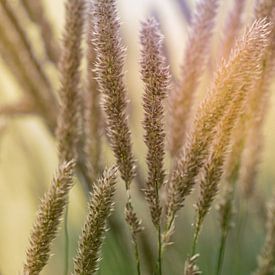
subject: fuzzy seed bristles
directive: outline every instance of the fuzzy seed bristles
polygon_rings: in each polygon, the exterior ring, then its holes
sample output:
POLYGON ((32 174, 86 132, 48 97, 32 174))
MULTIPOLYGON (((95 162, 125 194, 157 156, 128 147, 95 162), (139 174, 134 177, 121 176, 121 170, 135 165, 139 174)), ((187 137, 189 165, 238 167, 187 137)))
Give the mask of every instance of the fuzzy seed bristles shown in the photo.
POLYGON ((69 162, 65 162, 61 164, 57 172, 47 193, 46 193, 41 201, 32 230, 28 247, 26 253, 26 258, 23 270, 23 274, 30 275, 38 275, 43 268, 47 263, 50 256, 50 247, 52 242, 56 236, 58 229, 68 198, 69 191, 73 185, 73 171, 75 164, 74 160, 69 162))
POLYGON ((127 106, 126 89, 123 80, 124 74, 123 69, 125 57, 125 50, 122 44, 119 32, 120 24, 117 14, 116 4, 116 0, 96 0, 93 5, 92 19, 94 23, 94 32, 93 43, 96 57, 95 70, 96 79, 102 96, 103 104, 103 108, 105 112, 107 125, 106 129, 121 175, 128 187, 134 176, 134 162, 132 153, 131 138, 126 111, 127 106))
POLYGON ((227 63, 223 63, 216 74, 213 85, 206 97, 199 107, 195 118, 193 127, 188 135, 186 144, 177 160, 175 167, 172 172, 170 182, 168 188, 168 208, 167 217, 171 222, 175 217, 176 212, 183 206, 186 196, 190 194, 194 185, 196 177, 208 153, 208 148, 215 135, 214 128, 220 120, 231 102, 236 95, 240 93, 242 87, 245 86, 251 87, 252 79, 260 73, 263 57, 269 43, 270 33, 270 25, 265 19, 255 21, 250 28, 247 29, 243 37, 238 40, 232 53, 227 63))
POLYGON ((209 47, 216 13, 217 12, 218 0, 205 0, 198 3, 193 20, 184 56, 184 62, 182 66, 181 78, 179 87, 171 91, 169 99, 170 111, 169 116, 170 120, 169 123, 170 129, 169 142, 170 152, 172 156, 177 156, 178 153, 184 142, 186 131, 190 118, 190 114, 199 80, 203 72, 209 51, 209 47))
POLYGON ((142 47, 141 54, 141 74, 145 89, 143 97, 143 105, 145 116, 143 123, 145 131, 145 143, 148 149, 147 156, 148 177, 147 178, 145 192, 145 196, 149 205, 153 223, 156 227, 159 226, 160 221, 161 209, 159 198, 159 191, 165 180, 165 173, 163 165, 165 140, 164 125, 164 112, 163 101, 166 97, 168 90, 170 75, 166 65, 166 61, 162 53, 162 36, 159 30, 158 24, 152 17, 142 24, 141 36, 140 39, 142 47))
POLYGON ((125 219, 128 225, 130 226, 133 240, 137 239, 136 238, 137 233, 141 232, 143 229, 141 220, 138 217, 133 208, 131 194, 130 195, 130 190, 127 190, 127 200, 125 208, 125 219))
POLYGON ((116 178, 117 170, 114 166, 110 168, 105 170, 101 178, 97 182, 94 186, 93 192, 90 199, 88 206, 88 214, 82 230, 82 233, 79 240, 77 254, 74 259, 74 275, 89 275, 93 274, 97 271, 100 258, 100 251, 104 237, 104 235, 107 229, 107 219, 111 213, 113 206, 113 198, 115 191, 116 178))
POLYGON ((81 41, 84 22, 85 0, 66 0, 65 7, 66 12, 65 17, 65 29, 63 34, 61 58, 60 64, 61 84, 60 94, 61 100, 60 112, 59 116, 57 132, 57 136, 59 143, 59 157, 60 161, 76 158, 76 148, 80 132, 79 125, 80 91, 79 93, 80 75, 79 69, 82 57, 81 48, 81 41))
POLYGON ((274 274, 275 270, 275 196, 274 194, 271 201, 268 205, 267 212, 266 237, 265 242, 260 255, 258 258, 258 266, 257 271, 253 274, 256 275, 269 275, 274 274))

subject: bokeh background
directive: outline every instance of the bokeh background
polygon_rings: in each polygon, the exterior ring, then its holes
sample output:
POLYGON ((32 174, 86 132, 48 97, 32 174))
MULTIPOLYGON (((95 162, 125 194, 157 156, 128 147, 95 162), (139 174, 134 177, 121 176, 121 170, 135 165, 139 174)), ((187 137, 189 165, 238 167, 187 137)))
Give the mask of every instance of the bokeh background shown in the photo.
MULTIPOLYGON (((0 275, 18 274, 22 265, 30 231, 40 199, 48 187, 57 164, 56 142, 41 119, 36 115, 9 116, 0 113, 0 275)), ((180 66, 183 56, 189 21, 195 6, 195 0, 184 1, 187 8, 184 12, 178 0, 142 0, 136 1, 118 0, 118 8, 122 23, 122 34, 127 50, 126 78, 130 101, 129 115, 134 138, 133 143, 135 154, 145 174, 145 158, 146 150, 143 140, 141 99, 143 91, 139 73, 139 36, 140 22, 150 15, 156 16, 160 22, 165 37, 166 51, 174 78, 180 77, 180 66)), ((265 145, 260 166, 256 195, 250 201, 240 200, 236 207, 235 226, 230 235, 225 257, 224 275, 248 274, 255 268, 256 258, 264 238, 264 206, 270 197, 275 178, 275 98, 273 85, 270 106, 265 126, 265 145)), ((123 234, 109 231, 104 244, 100 274, 134 274, 134 263, 127 228, 123 219, 123 207, 125 200, 123 183, 118 183, 115 215, 123 234)), ((174 240, 175 244, 168 251, 165 258, 165 274, 178 274, 183 273, 184 260, 191 247, 194 213, 193 204, 195 193, 188 199, 186 207, 181 211, 174 240)), ((217 212, 213 206, 211 212, 207 217, 199 243, 200 254, 199 265, 205 274, 212 274, 216 261, 219 239, 219 226, 217 212)), ((78 237, 86 212, 86 193, 81 184, 75 179, 76 183, 70 194, 69 217, 70 239, 70 259, 74 256, 78 237)), ((44 61, 43 65, 54 84, 57 92, 59 86, 57 70, 45 59, 40 34, 36 26, 27 17, 18 0, 10 0, 11 4, 16 6, 21 22, 33 43, 33 51, 44 61)), ((223 26, 233 1, 220 0, 220 6, 211 49, 212 58, 202 79, 198 94, 203 96, 209 85, 223 33, 223 26)), ((16 101, 23 93, 12 75, 7 69, 4 62, 0 58, 0 107, 16 101)), ((64 242, 63 227, 54 244, 52 252, 54 254, 42 274, 63 274, 64 264, 64 242)), ((53 24, 57 41, 60 42, 64 20, 64 0, 44 1, 47 14, 53 24)), ((154 236, 148 213, 147 206, 138 193, 136 193, 135 205, 146 226, 146 233, 154 243, 154 236)), ((243 20, 251 21, 254 1, 248 0, 243 20)), ((105 147, 106 165, 113 162, 108 146, 105 147)), ((149 273, 146 267, 143 274, 149 273)), ((143 259, 142 263, 146 266, 147 262, 143 259)))

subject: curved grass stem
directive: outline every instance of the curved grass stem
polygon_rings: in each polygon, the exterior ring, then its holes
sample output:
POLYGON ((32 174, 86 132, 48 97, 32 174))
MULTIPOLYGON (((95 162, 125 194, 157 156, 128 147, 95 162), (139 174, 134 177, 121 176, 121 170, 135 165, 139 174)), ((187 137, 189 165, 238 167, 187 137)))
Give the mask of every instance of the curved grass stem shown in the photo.
POLYGON ((228 232, 224 232, 221 236, 220 245, 218 255, 218 259, 216 271, 216 275, 221 275, 222 269, 224 258, 226 243, 227 238, 228 234, 228 232))
POLYGON ((64 234, 65 238, 64 253, 64 275, 68 275, 69 265, 69 238, 68 221, 68 210, 69 212, 68 205, 65 210, 64 225, 64 234))
POLYGON ((158 229, 158 274, 161 275, 162 275, 162 238, 161 231, 161 227, 159 224, 158 229))
POLYGON ((140 275, 141 275, 141 271, 140 258, 138 246, 138 244, 135 236, 133 235, 132 237, 134 246, 135 254, 136 266, 137 274, 140 275))

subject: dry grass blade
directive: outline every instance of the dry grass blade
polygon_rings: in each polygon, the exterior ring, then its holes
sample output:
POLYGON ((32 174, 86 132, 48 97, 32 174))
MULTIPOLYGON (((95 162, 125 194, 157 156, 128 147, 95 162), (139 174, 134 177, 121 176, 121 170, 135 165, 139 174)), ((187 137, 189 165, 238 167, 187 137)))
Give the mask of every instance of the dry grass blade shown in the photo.
POLYGON ((27 275, 38 275, 40 272, 47 263, 50 256, 50 245, 56 236, 59 224, 68 200, 68 194, 73 184, 72 177, 73 169, 75 165, 74 160, 69 162, 65 162, 60 165, 58 172, 54 178, 48 191, 42 200, 38 211, 36 217, 30 238, 29 246, 27 250, 23 273, 27 275))
POLYGON ((2 106, 0 106, 0 115, 3 116, 11 117, 12 116, 17 116, 34 114, 38 111, 37 110, 31 100, 21 99, 16 102, 11 104, 7 104, 2 106))
POLYGON ((0 53, 6 64, 13 74, 20 85, 24 88, 24 92, 28 93, 38 107, 40 114, 45 118, 47 123, 52 130, 55 126, 56 114, 57 110, 56 101, 49 87, 47 80, 39 74, 36 68, 40 66, 34 56, 25 32, 21 27, 19 22, 9 5, 6 1, 0 0, 0 53))
POLYGON ((39 61, 33 52, 32 46, 29 41, 27 34, 20 24, 20 21, 12 5, 11 5, 6 1, 1 0, 0 3, 1 7, 4 11, 14 28, 14 30, 18 35, 20 43, 21 49, 19 50, 24 51, 25 51, 28 58, 29 62, 34 68, 37 73, 37 77, 41 80, 40 81, 39 83, 41 83, 47 88, 47 92, 51 97, 48 98, 51 104, 55 104, 55 99, 53 93, 52 87, 50 82, 39 61))
POLYGON ((184 59, 179 87, 171 91, 171 94, 169 98, 170 111, 169 115, 170 119, 169 123, 170 127, 169 143, 170 149, 171 156, 177 156, 184 142, 186 131, 190 118, 190 113, 199 79, 203 72, 209 50, 211 35, 214 26, 214 22, 217 9, 218 0, 207 0, 205 1, 200 1, 196 9, 185 52, 184 59))
POLYGON ((61 83, 61 88, 60 92, 61 102, 57 133, 57 137, 59 141, 59 158, 61 161, 76 158, 76 148, 80 133, 79 121, 80 103, 80 74, 79 69, 82 57, 81 48, 81 41, 83 30, 84 20, 85 4, 85 0, 67 0, 65 6, 66 10, 65 25, 65 29, 63 35, 63 41, 62 54, 60 63, 61 83))
POLYGON ((266 20, 259 20, 254 22, 252 26, 246 31, 244 35, 236 44, 235 49, 232 53, 227 63, 224 63, 217 72, 212 88, 200 106, 194 121, 194 125, 180 156, 179 156, 175 167, 172 173, 170 183, 168 187, 168 208, 167 215, 169 228, 174 219, 177 211, 183 206, 186 196, 190 193, 195 182, 195 179, 208 153, 208 148, 215 134, 214 128, 220 120, 229 104, 243 85, 250 85, 246 81, 250 79, 251 72, 257 71, 262 61, 265 50, 269 44, 270 26, 266 20))
POLYGON ((27 12, 31 20, 35 23, 40 27, 41 35, 43 39, 45 50, 48 57, 53 63, 57 64, 59 59, 59 49, 57 45, 58 44, 54 35, 53 27, 52 27, 51 23, 45 15, 46 13, 42 1, 30 0, 22 0, 22 4, 27 12))
POLYGON ((164 155, 164 147, 165 137, 163 121, 164 119, 164 112, 163 101, 167 95, 170 76, 166 65, 166 61, 162 53, 162 39, 157 22, 153 19, 149 19, 142 25, 141 38, 140 38, 142 47, 141 58, 141 73, 145 88, 145 91, 143 97, 143 105, 145 116, 143 124, 145 131, 145 140, 148 150, 147 156, 148 176, 145 191, 145 195, 150 208, 153 223, 157 228, 160 222, 161 208, 159 198, 159 191, 165 180, 165 173, 163 165, 164 155))
POLYGON ((97 271, 100 259, 100 255, 99 255, 105 233, 107 229, 107 219, 111 212, 113 208, 113 198, 115 191, 116 177, 116 173, 117 169, 113 167, 105 170, 102 177, 94 184, 94 188, 88 206, 88 214, 82 230, 82 233, 79 240, 78 247, 77 255, 74 259, 74 274, 88 275, 93 274, 97 271))

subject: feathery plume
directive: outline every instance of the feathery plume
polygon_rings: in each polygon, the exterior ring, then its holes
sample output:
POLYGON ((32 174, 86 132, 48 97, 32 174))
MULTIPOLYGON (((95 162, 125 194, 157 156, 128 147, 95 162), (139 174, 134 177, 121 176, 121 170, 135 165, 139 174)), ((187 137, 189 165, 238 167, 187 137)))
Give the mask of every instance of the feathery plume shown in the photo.
POLYGON ((48 192, 44 196, 39 207, 31 234, 29 246, 26 253, 26 259, 23 270, 24 270, 24 274, 33 275, 39 274, 40 272, 47 263, 50 256, 50 247, 52 242, 56 236, 58 229, 68 198, 68 194, 73 184, 72 175, 75 164, 74 160, 69 162, 65 162, 60 165, 58 172, 54 178, 48 192))
POLYGON ((60 93, 61 101, 60 112, 58 122, 57 135, 59 142, 59 157, 60 161, 76 158, 76 147, 78 140, 80 128, 79 130, 80 93, 79 89, 80 77, 79 69, 82 55, 81 50, 81 41, 84 22, 85 0, 67 0, 65 6, 66 10, 65 21, 65 29, 63 35, 63 41, 62 54, 60 63, 61 83, 61 88, 60 93))
POLYGON ((230 52, 242 27, 242 17, 243 11, 245 7, 246 0, 235 0, 232 9, 228 15, 227 18, 223 33, 223 37, 221 45, 221 52, 220 56, 225 59, 229 58, 230 52))
MULTIPOLYGON (((241 185, 243 193, 247 198, 253 193, 256 183, 258 171, 258 166, 260 162, 263 145, 263 128, 269 103, 270 95, 270 86, 274 71, 275 65, 275 29, 273 24, 269 49, 266 54, 265 59, 263 62, 264 70, 261 78, 255 86, 248 105, 246 115, 242 122, 241 128, 245 129, 247 130, 242 133, 244 146, 242 151, 240 163, 239 179, 238 180, 241 185)), ((275 1, 266 1, 258 0, 255 9, 255 18, 261 18, 266 17, 270 20, 275 20, 275 1)))
POLYGON ((88 19, 87 42, 88 47, 88 51, 87 55, 88 63, 87 70, 88 68, 87 77, 87 90, 84 97, 86 106, 84 112, 84 132, 85 138, 84 145, 84 149, 86 168, 88 172, 91 183, 97 178, 100 173, 101 167, 101 152, 102 146, 101 141, 102 129, 102 117, 100 105, 100 95, 98 87, 93 69, 95 65, 96 59, 94 47, 93 42, 93 29, 94 25, 92 13, 92 6, 91 2, 88 11, 89 14, 88 19))
MULTIPOLYGON (((266 52, 265 60, 263 60, 263 68, 262 75, 250 93, 249 99, 247 101, 247 111, 241 117, 233 132, 230 151, 224 167, 223 191, 218 205, 222 233, 225 237, 232 224, 234 191, 237 181, 240 182, 242 189, 246 195, 250 195, 255 185, 255 181, 257 174, 257 167, 260 160, 260 154, 262 147, 262 126, 269 96, 268 95, 268 90, 270 75, 270 68, 267 70, 268 59, 270 48, 266 52)), ((259 19, 266 17, 270 17, 270 12, 272 9, 272 1, 263 1, 259 0, 256 4, 255 11, 255 17, 259 19)), ((271 35, 271 41, 274 34, 274 29, 271 35)))
POLYGON ((259 257, 258 258, 258 266, 257 271, 253 274, 256 275, 266 275, 273 274, 275 270, 275 196, 274 194, 271 201, 268 205, 267 210, 266 236, 265 243, 262 249, 262 251, 259 257))
POLYGON ((123 70, 125 55, 125 50, 122 44, 119 32, 120 22, 117 15, 116 0, 98 0, 94 2, 91 16, 93 16, 94 30, 93 44, 96 58, 95 69, 96 78, 102 97, 107 126, 106 131, 113 151, 115 156, 118 168, 126 186, 127 196, 127 200, 125 212, 127 222, 131 228, 132 238, 135 250, 138 274, 140 274, 140 263, 136 237, 137 232, 142 231, 141 223, 133 209, 130 190, 130 184, 135 174, 135 168, 131 143, 131 134, 128 125, 128 121, 126 111, 127 104, 126 89, 123 79, 124 74, 123 70))
POLYGON ((111 212, 113 208, 113 198, 115 191, 116 177, 116 173, 117 169, 114 167, 105 170, 102 177, 94 185, 93 193, 91 195, 90 201, 88 205, 88 214, 82 230, 82 233, 79 240, 77 254, 74 259, 74 274, 82 274, 80 275, 89 274, 93 274, 97 271, 100 258, 99 254, 107 227, 107 219, 111 212))
POLYGON ((47 17, 45 15, 46 13, 42 1, 30 0, 22 0, 22 4, 26 11, 30 19, 39 26, 41 33, 41 35, 43 39, 45 51, 48 57, 53 63, 57 64, 58 62, 59 53, 58 44, 54 35, 54 32, 51 24, 47 17))
POLYGON ((195 248, 200 231, 204 220, 218 191, 218 185, 223 174, 224 162, 228 153, 232 131, 237 121, 244 109, 244 101, 246 104, 246 99, 249 95, 250 89, 260 76, 261 71, 259 70, 257 74, 253 75, 253 79, 250 79, 250 84, 240 88, 240 92, 236 96, 230 105, 230 107, 225 114, 223 118, 216 127, 214 140, 211 145, 210 152, 201 170, 200 177, 198 181, 200 185, 200 198, 196 205, 197 217, 195 228, 194 241, 193 253, 195 252, 195 248))
POLYGON ((186 196, 189 195, 195 182, 195 179, 208 153, 208 147, 215 134, 213 130, 223 115, 228 105, 236 95, 240 92, 240 88, 245 85, 249 86, 254 76, 258 74, 265 51, 268 45, 270 30, 270 25, 265 19, 254 22, 250 28, 245 33, 243 37, 239 39, 234 50, 231 55, 227 63, 223 63, 216 75, 213 86, 198 110, 194 121, 194 125, 190 135, 188 136, 186 144, 181 153, 172 172, 170 183, 168 187, 167 217, 168 221, 168 228, 172 226, 177 211, 183 206, 186 196))
POLYGON ((167 94, 170 77, 165 58, 162 54, 162 36, 159 30, 157 22, 153 19, 150 19, 143 23, 140 38, 142 47, 141 56, 141 73, 145 88, 143 99, 143 104, 145 115, 144 121, 143 123, 145 131, 145 142, 148 148, 147 159, 148 175, 145 192, 145 196, 149 204, 153 223, 157 228, 160 222, 161 208, 159 198, 159 190, 163 184, 165 179, 165 173, 163 165, 164 154, 164 141, 165 137, 163 121, 164 117, 164 112, 163 101, 167 94))
POLYGON ((185 134, 190 118, 191 107, 195 97, 195 92, 197 88, 199 79, 203 73, 205 65, 212 32, 214 25, 214 21, 217 9, 218 0, 207 0, 199 2, 195 12, 195 15, 191 24, 192 28, 189 35, 184 57, 184 64, 183 62, 180 84, 178 88, 172 91, 169 97, 170 113, 170 119, 169 123, 170 127, 169 143, 170 149, 171 156, 177 156, 178 153, 184 142, 185 134))
POLYGON ((188 257, 186 261, 185 262, 184 271, 184 275, 198 275, 202 274, 200 270, 199 269, 196 264, 196 260, 198 259, 199 255, 200 254, 197 254, 191 257, 188 257))
POLYGON ((134 176, 134 163, 131 145, 131 136, 128 124, 126 110, 127 105, 126 90, 123 80, 123 70, 125 55, 125 50, 122 44, 119 32, 120 23, 117 15, 116 4, 115 0, 98 0, 94 2, 92 15, 94 24, 94 32, 93 43, 96 57, 95 70, 96 77, 103 100, 103 106, 106 116, 107 132, 121 175, 128 187, 134 176))

